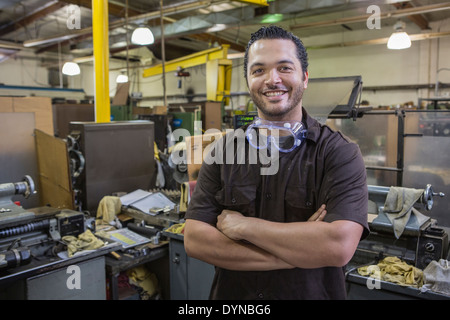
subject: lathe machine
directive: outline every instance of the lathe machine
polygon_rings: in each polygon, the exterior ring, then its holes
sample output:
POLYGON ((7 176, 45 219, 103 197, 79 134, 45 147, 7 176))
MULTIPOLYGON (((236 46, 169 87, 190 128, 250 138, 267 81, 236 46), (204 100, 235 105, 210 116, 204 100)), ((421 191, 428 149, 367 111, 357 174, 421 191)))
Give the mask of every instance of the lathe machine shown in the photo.
POLYGON ((30 176, 25 176, 22 182, 10 183, 6 183, 0 184, 0 272, 3 270, 10 270, 23 265, 30 263, 32 259, 51 254, 49 251, 53 250, 63 236, 70 235, 76 236, 85 231, 85 221, 83 213, 67 209, 61 210, 47 207, 39 208, 32 210, 26 210, 17 203, 12 200, 13 196, 18 195, 22 195, 26 198, 36 193, 34 182, 30 176))
MULTIPOLYGON (((369 192, 369 225, 371 233, 365 240, 361 241, 358 247, 356 257, 367 262, 378 256, 396 256, 420 269, 424 269, 432 260, 447 259, 449 243, 448 234, 446 228, 439 226, 437 221, 424 214, 411 214, 406 224, 403 232, 399 238, 395 236, 392 223, 389 219, 384 209, 386 198, 390 190, 390 187, 374 186, 368 186, 369 192)), ((433 197, 443 197, 444 194, 434 192, 432 185, 427 185, 422 194, 414 205, 415 209, 430 211, 433 205, 433 197)))
POLYGON ((107 245, 95 250, 87 250, 69 257, 67 250, 67 244, 62 240, 64 236, 78 236, 92 226, 90 222, 91 218, 85 217, 84 213, 67 209, 59 209, 45 206, 31 209, 26 209, 12 199, 20 199, 20 195, 28 197, 36 193, 34 183, 31 177, 25 176, 22 182, 0 184, 0 299, 61 300, 81 299, 86 300, 102 300, 106 298, 106 290, 105 255, 119 248, 115 244, 107 245), (81 290, 74 290, 74 283, 81 290))
POLYGON ((370 235, 359 243, 353 258, 347 267, 347 273, 348 295, 350 299, 435 299, 450 298, 433 292, 421 293, 419 289, 401 286, 390 283, 385 283, 380 287, 384 290, 371 290, 367 286, 368 278, 358 275, 357 268, 367 265, 375 265, 387 256, 396 257, 410 265, 422 270, 426 268, 431 261, 449 260, 449 228, 439 225, 437 221, 419 211, 428 211, 432 209, 434 197, 443 197, 444 193, 434 192, 431 185, 427 185, 420 196, 413 205, 414 211, 409 217, 400 236, 395 233, 392 220, 385 211, 386 200, 392 188, 379 186, 368 186, 369 192, 369 219, 370 235))

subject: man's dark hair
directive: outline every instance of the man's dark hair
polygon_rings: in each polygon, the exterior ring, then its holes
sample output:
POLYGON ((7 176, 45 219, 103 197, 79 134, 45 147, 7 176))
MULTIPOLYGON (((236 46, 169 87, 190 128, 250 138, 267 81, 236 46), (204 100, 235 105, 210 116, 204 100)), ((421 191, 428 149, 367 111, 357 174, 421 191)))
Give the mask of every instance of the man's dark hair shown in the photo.
POLYGON ((280 27, 276 26, 261 27, 259 30, 252 34, 247 46, 244 57, 244 76, 247 81, 248 54, 249 49, 253 43, 258 40, 265 39, 284 39, 293 41, 297 48, 297 56, 301 64, 303 72, 307 72, 308 64, 308 58, 306 50, 301 40, 296 36, 290 32, 280 27))

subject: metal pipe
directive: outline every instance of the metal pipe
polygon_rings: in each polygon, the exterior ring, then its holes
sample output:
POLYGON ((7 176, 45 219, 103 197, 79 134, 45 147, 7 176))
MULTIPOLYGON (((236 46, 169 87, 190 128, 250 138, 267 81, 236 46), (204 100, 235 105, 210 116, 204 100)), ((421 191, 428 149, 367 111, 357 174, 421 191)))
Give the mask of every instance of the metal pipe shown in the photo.
MULTIPOLYGON (((54 36, 41 38, 30 40, 24 41, 23 46, 26 47, 31 47, 51 43, 58 41, 70 40, 71 39, 79 36, 88 34, 93 33, 93 27, 89 27, 83 29, 71 30, 70 34, 65 33, 54 36)), ((224 0, 219 0, 215 1, 211 0, 209 1, 203 1, 186 4, 181 4, 170 8, 164 9, 164 15, 170 15, 188 11, 196 10, 200 8, 203 8, 216 3, 224 2, 224 0)), ((139 21, 155 19, 160 16, 160 11, 156 11, 152 12, 130 17, 128 18, 129 22, 139 23, 139 21)), ((113 29, 121 27, 126 23, 124 18, 113 22, 109 25, 109 28, 113 29)), ((92 0, 93 4, 98 0, 92 0)), ((92 10, 94 10, 94 6, 92 6, 92 10)))
MULTIPOLYGON (((388 18, 397 18, 410 15, 421 14, 450 9, 450 2, 443 3, 410 8, 400 9, 395 11, 391 11, 379 14, 381 19, 388 18)), ((366 20, 371 17, 372 14, 367 14, 365 15, 336 19, 300 24, 291 26, 290 29, 295 29, 317 27, 333 26, 335 25, 352 23, 368 21, 366 20)))
POLYGON ((439 69, 436 73, 436 77, 435 92, 435 97, 439 97, 438 96, 439 81, 438 78, 439 72, 444 71, 450 71, 450 68, 443 68, 439 69))
POLYGON ((161 34, 161 42, 162 62, 162 82, 163 88, 164 106, 167 106, 166 86, 165 69, 165 43, 164 34, 163 13, 163 0, 160 0, 160 14, 161 34))

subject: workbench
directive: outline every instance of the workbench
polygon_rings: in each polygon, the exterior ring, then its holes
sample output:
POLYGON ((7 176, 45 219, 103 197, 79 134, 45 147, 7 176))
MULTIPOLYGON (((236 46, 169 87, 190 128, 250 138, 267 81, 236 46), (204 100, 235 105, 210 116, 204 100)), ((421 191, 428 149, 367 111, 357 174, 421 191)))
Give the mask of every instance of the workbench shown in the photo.
POLYGON ((164 294, 166 290, 164 283, 167 282, 165 272, 168 268, 167 263, 168 254, 169 250, 167 241, 162 241, 160 245, 155 245, 144 255, 134 257, 119 251, 115 252, 120 256, 120 260, 110 255, 105 257, 106 275, 109 282, 109 299, 114 300, 118 300, 119 298, 118 277, 121 272, 128 270, 141 265, 160 260, 162 267, 159 268, 163 270, 156 275, 161 285, 164 294))
POLYGON ((394 283, 381 280, 376 280, 360 275, 356 270, 349 270, 346 278, 347 294, 347 298, 350 300, 450 300, 450 296, 431 291, 421 292, 421 289, 410 286, 402 286, 394 283))
POLYGON ((48 257, 44 256, 32 259, 31 263, 8 270, 3 270, 0 274, 0 299, 27 300, 75 300, 79 299, 86 300, 103 300, 106 298, 105 285, 105 255, 116 249, 116 246, 105 246, 89 253, 77 255, 67 259, 61 259, 57 257, 48 257), (79 276, 79 280, 80 288, 71 287, 71 276, 79 276), (76 266, 78 274, 73 273, 71 266, 76 266))
POLYGON ((200 260, 187 256, 184 246, 184 235, 167 232, 163 232, 163 235, 169 238, 170 264, 170 300, 207 300, 210 292, 212 283, 214 278, 215 270, 214 266, 200 260))

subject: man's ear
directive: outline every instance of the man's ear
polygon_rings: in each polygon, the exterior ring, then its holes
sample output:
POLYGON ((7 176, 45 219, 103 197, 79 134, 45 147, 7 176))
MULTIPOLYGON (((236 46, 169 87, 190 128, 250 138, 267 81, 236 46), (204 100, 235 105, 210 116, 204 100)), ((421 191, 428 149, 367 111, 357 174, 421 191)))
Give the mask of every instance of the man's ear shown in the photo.
POLYGON ((309 76, 309 74, 307 70, 305 73, 304 71, 304 82, 303 80, 304 84, 304 89, 306 89, 308 84, 309 76))

